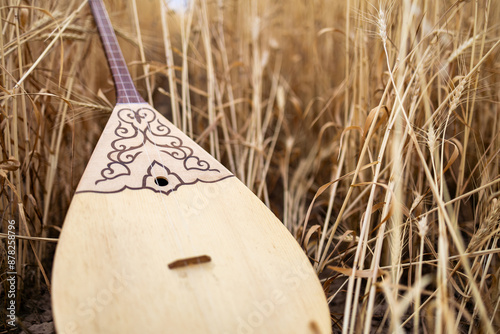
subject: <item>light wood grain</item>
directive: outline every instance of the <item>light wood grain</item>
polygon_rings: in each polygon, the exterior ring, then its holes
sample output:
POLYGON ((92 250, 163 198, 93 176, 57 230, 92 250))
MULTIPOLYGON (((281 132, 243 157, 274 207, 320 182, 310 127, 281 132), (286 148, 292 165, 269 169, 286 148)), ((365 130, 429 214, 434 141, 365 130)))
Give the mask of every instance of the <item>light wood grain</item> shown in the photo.
POLYGON ((238 179, 233 178, 209 185, 201 183, 180 189, 174 196, 166 196, 146 190, 128 190, 113 194, 82 193, 76 195, 71 205, 57 251, 57 259, 53 274, 53 291, 55 320, 59 333, 80 333, 330 333, 330 322, 325 297, 317 278, 304 254, 290 234, 266 207, 238 179), (180 259, 203 255, 209 255, 212 262, 169 270, 168 264, 180 259))
MULTIPOLYGON (((114 110, 78 187, 65 221, 58 245, 53 271, 53 310, 57 333, 331 333, 331 327, 328 306, 319 281, 303 251, 285 227, 257 197, 218 162, 159 114, 154 115, 170 130, 159 133, 156 145, 137 145, 137 138, 128 137, 115 129, 122 127, 118 114, 120 110, 129 109, 137 111, 150 106, 144 104, 120 105, 114 110), (125 159, 114 167, 131 171, 103 180, 103 172, 121 151, 130 152, 131 146, 134 158, 130 163, 125 159), (194 157, 210 165, 201 164, 202 168, 193 169, 170 150, 186 150, 185 157, 194 157), (170 183, 162 188, 150 180, 163 175, 170 183), (186 259, 202 257, 204 263, 193 263, 186 259), (170 136, 180 138, 182 145, 176 140, 165 140, 170 136), (154 174, 149 168, 155 164, 154 174)), ((143 129, 146 136, 151 129, 132 117, 133 129, 143 129)))

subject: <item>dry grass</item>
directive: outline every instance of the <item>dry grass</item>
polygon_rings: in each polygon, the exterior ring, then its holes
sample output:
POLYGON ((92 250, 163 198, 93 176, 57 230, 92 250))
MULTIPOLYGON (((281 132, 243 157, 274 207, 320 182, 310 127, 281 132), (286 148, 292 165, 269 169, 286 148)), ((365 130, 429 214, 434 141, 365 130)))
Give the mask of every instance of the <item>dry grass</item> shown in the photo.
MULTIPOLYGON (((124 5, 116 1, 107 4, 132 72, 144 97, 227 166, 270 207, 302 244, 323 282, 331 306, 334 332, 375 332, 492 333, 500 331, 499 191, 500 173, 500 41, 500 5, 495 1, 391 1, 334 0, 281 2, 228 0, 193 1, 185 15, 176 15, 161 1, 131 1, 124 5)), ((5 238, 8 219, 16 219, 18 234, 17 264, 24 294, 19 296, 20 304, 50 287, 50 273, 54 246, 75 187, 103 127, 114 100, 113 86, 86 1, 40 2, 8 0, 1 3, 0 106, 1 147, 0 178, 1 237, 5 238)), ((1 258, 2 273, 6 270, 5 256, 1 258)))

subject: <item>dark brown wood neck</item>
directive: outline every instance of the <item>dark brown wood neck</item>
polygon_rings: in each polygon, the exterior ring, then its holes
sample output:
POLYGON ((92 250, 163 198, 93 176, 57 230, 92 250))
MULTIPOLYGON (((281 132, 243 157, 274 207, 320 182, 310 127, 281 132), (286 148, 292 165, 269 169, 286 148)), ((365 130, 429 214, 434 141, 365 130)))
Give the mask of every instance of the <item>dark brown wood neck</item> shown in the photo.
POLYGON ((129 72, 108 15, 102 0, 89 0, 90 5, 105 51, 109 66, 111 70, 116 89, 117 103, 143 103, 145 102, 138 92, 136 88, 129 72))

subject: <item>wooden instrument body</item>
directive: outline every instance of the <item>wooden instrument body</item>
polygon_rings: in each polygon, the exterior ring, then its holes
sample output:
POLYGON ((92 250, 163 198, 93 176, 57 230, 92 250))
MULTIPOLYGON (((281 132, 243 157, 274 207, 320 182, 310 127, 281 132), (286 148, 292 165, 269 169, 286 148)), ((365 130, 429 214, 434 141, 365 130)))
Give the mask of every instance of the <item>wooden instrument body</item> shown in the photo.
POLYGON ((145 102, 135 88, 122 55, 102 0, 89 0, 116 85, 118 102, 105 128, 83 175, 69 209, 57 247, 52 276, 52 294, 54 321, 58 333, 180 333, 270 333, 331 333, 328 305, 318 278, 304 253, 290 233, 263 203, 222 165, 145 102))
POLYGON ((119 104, 114 110, 78 187, 67 216, 57 250, 53 274, 53 304, 56 328, 61 333, 331 333, 328 307, 320 283, 307 258, 291 234, 266 206, 247 188, 218 162, 147 104, 119 104), (146 110, 153 112, 157 121, 144 125, 147 118, 136 117, 138 112, 146 110), (168 267, 180 260, 205 257, 205 260, 173 267, 168 267), (131 128, 126 130, 120 113, 131 116, 131 128), (163 187, 153 182, 156 177, 165 177, 170 183, 163 187), (156 126, 156 144, 144 143, 144 135, 152 137, 156 126))

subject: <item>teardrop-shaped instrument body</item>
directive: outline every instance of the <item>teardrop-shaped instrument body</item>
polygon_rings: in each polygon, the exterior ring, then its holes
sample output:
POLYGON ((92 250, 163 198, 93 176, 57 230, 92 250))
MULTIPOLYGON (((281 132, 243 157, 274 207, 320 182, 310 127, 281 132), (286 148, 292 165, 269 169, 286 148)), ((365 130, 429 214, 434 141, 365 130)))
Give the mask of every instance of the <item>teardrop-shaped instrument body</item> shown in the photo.
POLYGON ((66 218, 57 249, 53 272, 52 299, 57 333, 273 333, 331 333, 328 305, 318 278, 301 248, 285 227, 261 201, 222 165, 146 103, 117 104, 110 118, 80 182, 66 218))

